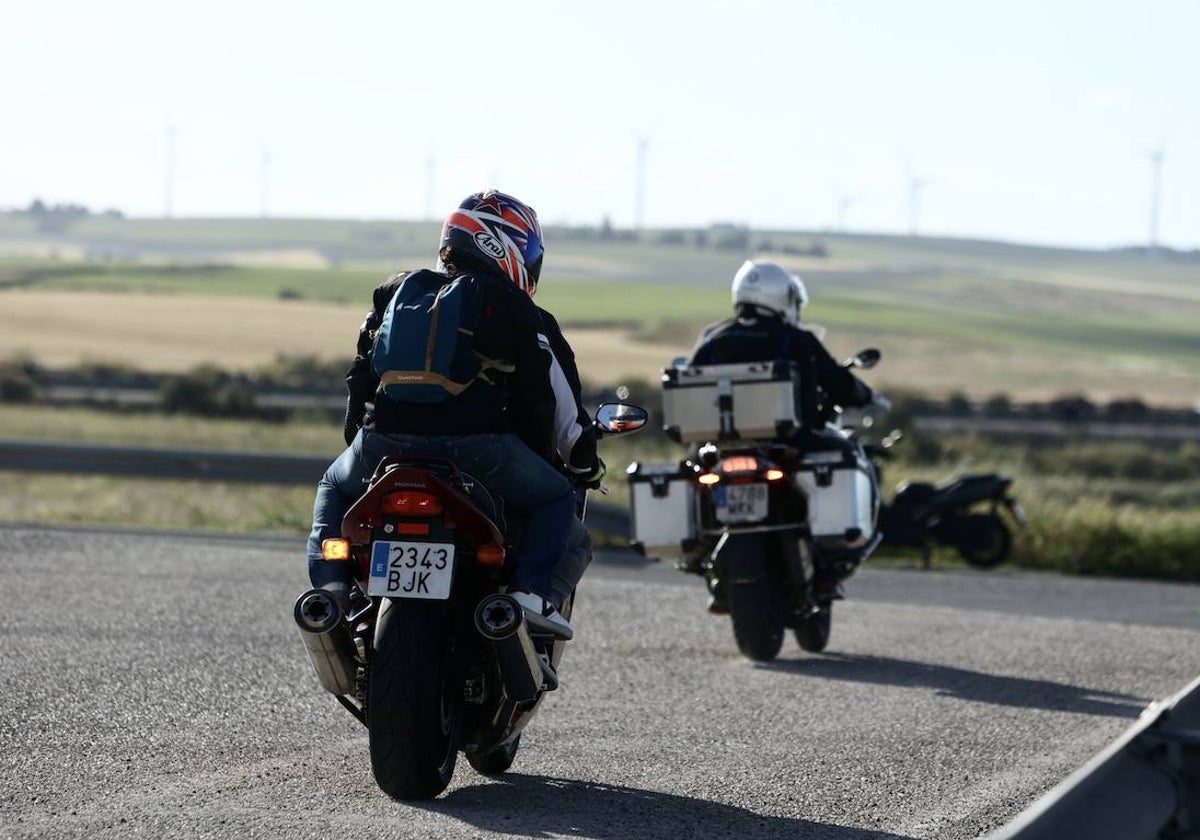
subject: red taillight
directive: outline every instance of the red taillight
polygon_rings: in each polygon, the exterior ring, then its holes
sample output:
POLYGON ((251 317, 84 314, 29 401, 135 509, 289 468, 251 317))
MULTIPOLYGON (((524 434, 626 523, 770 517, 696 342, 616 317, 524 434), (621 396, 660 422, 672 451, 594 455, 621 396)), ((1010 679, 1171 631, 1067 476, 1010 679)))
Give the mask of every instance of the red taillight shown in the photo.
POLYGON ((430 493, 420 491, 404 490, 384 495, 380 502, 380 509, 387 514, 411 517, 429 517, 441 515, 443 511, 443 505, 441 499, 430 493))
POLYGON ((759 464, 756 458, 749 456, 737 456, 723 459, 720 466, 721 471, 726 473, 743 472, 755 472, 759 469, 759 464))

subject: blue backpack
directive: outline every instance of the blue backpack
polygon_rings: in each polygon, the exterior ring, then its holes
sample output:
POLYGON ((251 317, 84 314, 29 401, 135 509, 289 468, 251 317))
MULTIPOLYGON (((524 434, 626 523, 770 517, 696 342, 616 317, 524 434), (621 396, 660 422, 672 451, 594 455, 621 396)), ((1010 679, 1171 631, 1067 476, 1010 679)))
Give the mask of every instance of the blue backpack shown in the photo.
POLYGON ((474 333, 482 313, 484 281, 471 275, 464 275, 448 280, 444 275, 429 271, 419 271, 404 278, 394 294, 375 337, 371 353, 372 370, 380 380, 380 389, 393 401, 403 403, 440 403, 460 394, 489 369, 513 370, 513 366, 482 359, 473 349, 474 333))

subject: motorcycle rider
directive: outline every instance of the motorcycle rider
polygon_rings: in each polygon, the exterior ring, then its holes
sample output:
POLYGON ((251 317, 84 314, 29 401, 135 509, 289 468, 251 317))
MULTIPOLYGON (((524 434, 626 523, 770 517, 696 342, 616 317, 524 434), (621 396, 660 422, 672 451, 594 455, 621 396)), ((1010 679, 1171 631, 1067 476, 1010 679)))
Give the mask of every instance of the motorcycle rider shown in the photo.
MULTIPOLYGON (((796 362, 800 369, 802 411, 805 427, 793 440, 799 447, 819 436, 825 445, 853 446, 850 442, 823 434, 824 419, 832 410, 832 406, 861 407, 883 398, 877 397, 868 386, 835 361, 816 335, 800 326, 801 309, 808 300, 806 287, 800 278, 775 262, 746 260, 732 280, 733 317, 705 327, 690 357, 690 365, 747 363, 777 360, 796 362)), ((841 597, 839 575, 833 569, 817 566, 813 588, 818 601, 841 597)), ((709 609, 719 613, 724 606, 715 598, 709 609)))
POLYGON ((322 540, 340 535, 341 520, 383 457, 402 453, 444 456, 475 477, 526 520, 510 594, 519 602, 531 625, 569 640, 574 630, 550 599, 555 570, 564 553, 574 517, 574 493, 567 479, 550 465, 554 439, 554 399, 549 376, 549 358, 538 343, 543 324, 529 296, 540 274, 544 249, 540 225, 533 209, 509 195, 492 190, 470 195, 444 221, 439 248, 439 269, 446 282, 464 274, 480 277, 483 292, 482 315, 471 340, 479 357, 504 362, 504 372, 494 370, 442 403, 400 403, 389 397, 371 363, 372 345, 395 293, 409 272, 391 277, 374 291, 372 307, 360 329, 356 356, 346 378, 349 392, 344 430, 350 445, 331 465, 318 485, 307 552, 311 584, 330 590, 345 604, 352 584, 350 565, 322 560, 322 540))

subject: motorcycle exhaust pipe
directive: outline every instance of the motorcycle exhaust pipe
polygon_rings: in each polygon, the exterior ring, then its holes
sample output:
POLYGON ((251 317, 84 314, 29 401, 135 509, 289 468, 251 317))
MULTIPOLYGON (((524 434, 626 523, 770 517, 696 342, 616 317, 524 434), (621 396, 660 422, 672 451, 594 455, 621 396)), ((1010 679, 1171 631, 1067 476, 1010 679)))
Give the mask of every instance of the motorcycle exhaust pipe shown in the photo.
POLYGON ((552 672, 546 671, 529 635, 522 608, 512 597, 502 594, 494 594, 483 599, 475 610, 475 622, 478 632, 490 643, 499 663, 504 691, 509 700, 520 702, 535 699, 545 683, 552 681, 552 672))
POLYGON ((336 599, 326 590, 312 589, 299 596, 294 607, 294 618, 300 631, 300 635, 321 686, 334 695, 354 695, 356 676, 355 650, 343 612, 336 599))

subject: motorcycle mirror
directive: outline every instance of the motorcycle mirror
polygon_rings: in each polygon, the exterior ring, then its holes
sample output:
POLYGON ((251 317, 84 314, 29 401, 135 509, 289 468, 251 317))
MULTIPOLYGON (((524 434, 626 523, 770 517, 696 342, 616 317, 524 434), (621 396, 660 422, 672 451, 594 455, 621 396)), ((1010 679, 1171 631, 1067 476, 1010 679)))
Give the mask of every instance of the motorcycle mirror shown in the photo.
POLYGON ((598 429, 605 434, 620 434, 636 431, 642 428, 649 420, 649 413, 642 407, 625 403, 603 403, 596 409, 595 424, 598 429))
POLYGON ((868 348, 861 351, 845 361, 843 366, 849 368, 853 367, 855 368, 870 369, 876 366, 882 358, 882 354, 880 350, 876 348, 868 348))

